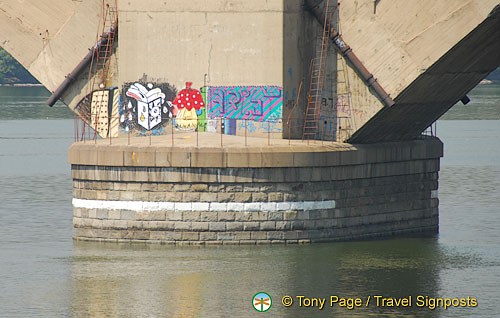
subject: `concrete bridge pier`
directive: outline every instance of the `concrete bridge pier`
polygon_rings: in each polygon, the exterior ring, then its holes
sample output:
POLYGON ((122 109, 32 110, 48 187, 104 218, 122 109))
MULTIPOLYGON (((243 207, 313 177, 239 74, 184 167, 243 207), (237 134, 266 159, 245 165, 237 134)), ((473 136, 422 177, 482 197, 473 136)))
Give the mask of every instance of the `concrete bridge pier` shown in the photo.
MULTIPOLYGON (((359 146, 321 142, 306 144, 298 141, 274 140, 268 147, 262 138, 250 138, 245 148, 240 136, 231 136, 224 147, 195 147, 193 139, 184 139, 179 136, 173 147, 164 136, 152 137, 151 146, 141 145, 139 137, 128 145, 126 139, 114 139, 111 146, 108 141, 73 144, 69 150, 69 161, 72 166, 74 194, 74 239, 81 240, 124 242, 146 242, 168 244, 234 244, 303 243, 359 239, 415 233, 438 233, 438 201, 437 196, 439 159, 442 155, 442 144, 437 138, 430 137, 408 142, 396 142, 359 146)), ((216 144, 216 135, 206 133, 199 136, 205 145, 216 144)))
MULTIPOLYGON (((438 226, 437 182, 442 145, 438 139, 420 135, 500 64, 500 0, 459 0, 340 1, 333 14, 325 0, 220 0, 118 1, 27 0, 0 2, 0 45, 20 62, 54 94, 48 104, 60 99, 96 132, 97 142, 77 142, 68 150, 74 182, 74 238, 83 240, 130 241, 169 243, 224 244, 290 243, 344 240, 423 232, 437 233, 438 226), (305 138, 306 122, 313 123, 314 132, 305 138), (291 137, 299 139, 318 139, 309 143, 282 139, 291 137), (112 27, 95 31, 108 20, 112 27), (105 6, 116 18, 104 14, 105 6)), ((77 130, 78 139, 86 134, 77 130)))

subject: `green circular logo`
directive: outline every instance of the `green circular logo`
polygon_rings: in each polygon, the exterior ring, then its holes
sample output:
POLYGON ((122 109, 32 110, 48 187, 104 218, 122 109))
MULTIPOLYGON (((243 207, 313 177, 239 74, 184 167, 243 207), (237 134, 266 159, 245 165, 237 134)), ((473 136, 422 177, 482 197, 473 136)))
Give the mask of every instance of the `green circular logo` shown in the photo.
POLYGON ((270 295, 264 292, 257 292, 252 298, 252 305, 255 310, 259 312, 265 312, 269 310, 271 308, 272 304, 272 299, 270 295))

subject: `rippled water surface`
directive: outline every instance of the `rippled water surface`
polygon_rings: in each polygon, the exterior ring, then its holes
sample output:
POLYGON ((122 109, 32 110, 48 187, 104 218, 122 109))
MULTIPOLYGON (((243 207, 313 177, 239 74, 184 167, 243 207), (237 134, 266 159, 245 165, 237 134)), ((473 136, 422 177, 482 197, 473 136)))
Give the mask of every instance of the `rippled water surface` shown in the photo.
POLYGON ((472 102, 467 106, 456 106, 438 125, 438 134, 445 144, 445 156, 441 163, 439 191, 440 205, 440 235, 435 237, 382 240, 362 242, 317 244, 304 246, 200 247, 183 247, 74 243, 71 238, 72 222, 72 190, 70 168, 66 161, 67 150, 73 139, 73 115, 59 105, 52 109, 43 105, 48 93, 38 88, 0 88, 0 317, 227 317, 280 316, 299 317, 340 315, 357 317, 384 315, 390 317, 492 317, 500 315, 500 119, 500 85, 476 88, 470 95, 472 102), (366 298, 370 295, 382 295, 386 297, 476 297, 480 306, 473 308, 430 309, 426 308, 378 308, 373 305, 352 310, 328 307, 323 310, 281 306, 283 295, 317 297, 341 296, 366 298), (260 291, 268 292, 273 298, 273 306, 268 313, 257 313, 251 306, 251 296, 260 291))

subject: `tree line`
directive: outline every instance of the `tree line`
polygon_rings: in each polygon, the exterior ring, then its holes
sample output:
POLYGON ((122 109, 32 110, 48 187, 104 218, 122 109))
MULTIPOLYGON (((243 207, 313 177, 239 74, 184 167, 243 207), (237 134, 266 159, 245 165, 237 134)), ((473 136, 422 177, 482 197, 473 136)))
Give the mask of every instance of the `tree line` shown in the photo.
POLYGON ((39 82, 19 63, 7 52, 2 48, 0 46, 0 84, 17 84, 21 83, 26 84, 35 84, 39 82))

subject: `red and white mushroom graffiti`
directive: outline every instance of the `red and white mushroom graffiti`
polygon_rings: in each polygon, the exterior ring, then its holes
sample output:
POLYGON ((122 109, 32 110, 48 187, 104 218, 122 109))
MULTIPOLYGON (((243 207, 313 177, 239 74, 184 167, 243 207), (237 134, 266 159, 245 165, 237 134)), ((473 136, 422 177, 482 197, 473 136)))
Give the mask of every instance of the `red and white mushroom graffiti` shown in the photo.
POLYGON ((176 118, 176 123, 179 128, 186 129, 193 129, 197 127, 198 123, 198 116, 202 114, 202 111, 205 106, 201 93, 197 90, 191 88, 192 82, 186 82, 186 88, 180 91, 174 101, 173 104, 180 110, 176 118))

